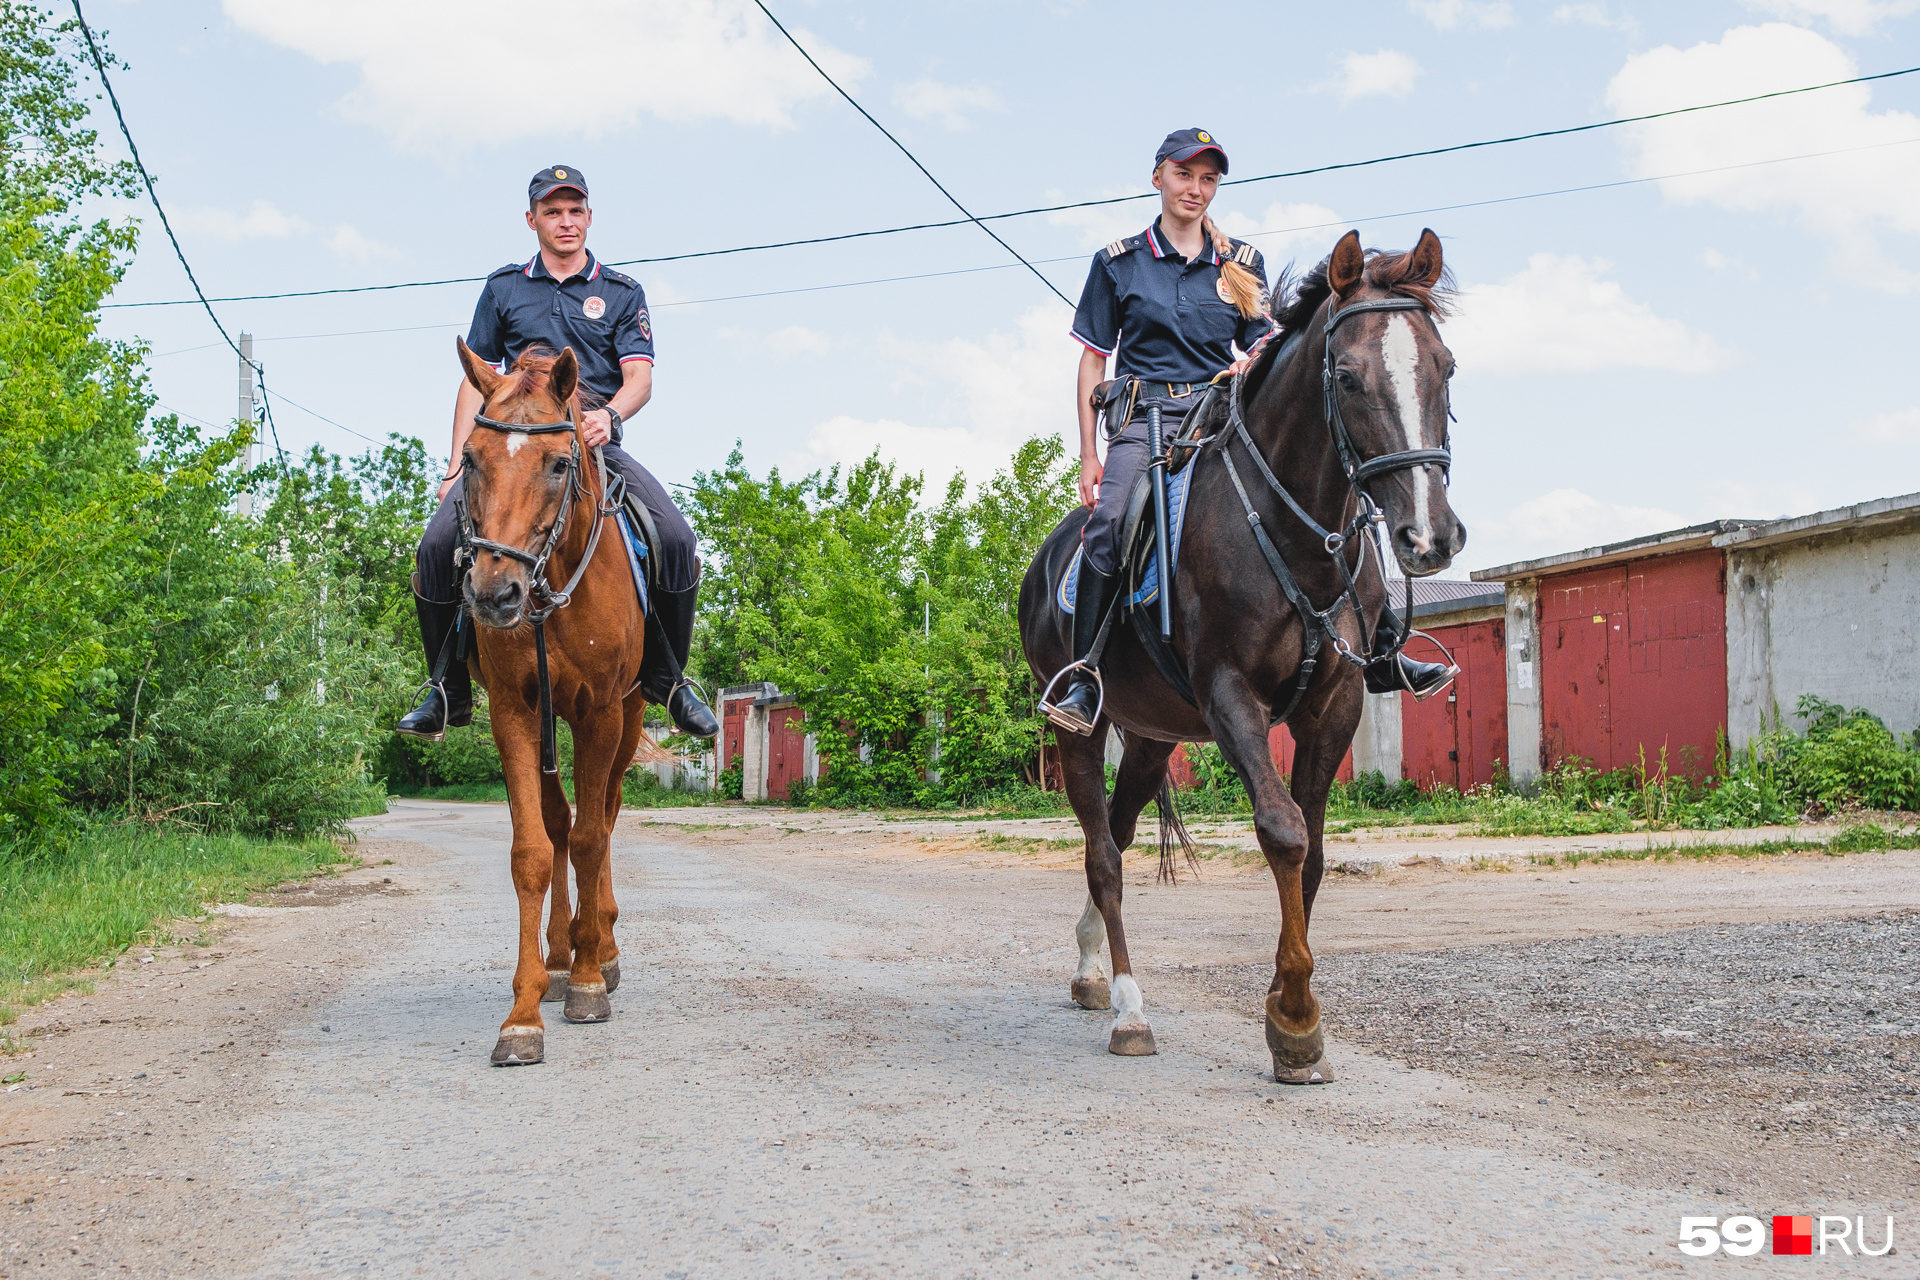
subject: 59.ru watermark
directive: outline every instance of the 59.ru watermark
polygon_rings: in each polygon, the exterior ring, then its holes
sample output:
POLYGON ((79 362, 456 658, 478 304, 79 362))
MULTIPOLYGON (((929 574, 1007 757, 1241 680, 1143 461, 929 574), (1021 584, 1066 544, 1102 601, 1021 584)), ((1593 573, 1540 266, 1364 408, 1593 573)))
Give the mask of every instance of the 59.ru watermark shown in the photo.
MULTIPOLYGON (((1865 1217, 1832 1215, 1773 1215, 1771 1219, 1771 1252, 1776 1255, 1827 1255, 1830 1250, 1850 1256, 1878 1257, 1891 1253, 1894 1243, 1894 1219, 1888 1215, 1883 1238, 1869 1241, 1869 1225, 1865 1217)), ((1738 1215, 1720 1219, 1709 1216, 1684 1216, 1679 1219, 1678 1249, 1691 1257, 1708 1257, 1720 1251, 1733 1256, 1750 1256, 1760 1253, 1767 1242, 1767 1228, 1757 1216, 1738 1215)))

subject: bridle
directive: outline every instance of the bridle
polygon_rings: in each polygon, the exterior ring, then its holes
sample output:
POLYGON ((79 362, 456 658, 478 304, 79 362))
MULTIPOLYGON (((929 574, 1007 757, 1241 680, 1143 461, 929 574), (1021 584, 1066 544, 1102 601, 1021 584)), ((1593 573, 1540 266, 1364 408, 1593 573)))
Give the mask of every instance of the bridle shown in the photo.
POLYGON ((1244 372, 1230 379, 1229 429, 1220 435, 1220 453, 1261 551, 1285 595, 1300 616, 1306 633, 1304 655, 1290 700, 1273 720, 1284 720, 1299 705, 1314 674, 1321 645, 1330 638, 1336 655, 1361 668, 1386 661, 1405 684, 1397 658, 1409 639, 1420 632, 1413 630, 1411 576, 1406 579, 1405 611, 1392 642, 1376 652, 1359 599, 1358 580, 1365 571, 1369 546, 1375 553, 1382 584, 1386 585, 1386 555, 1378 540, 1385 536, 1385 516, 1365 486, 1376 476, 1436 464, 1450 475, 1451 448, 1405 450, 1362 459, 1342 418, 1335 374, 1334 334, 1347 317, 1374 312, 1427 311, 1426 304, 1411 298, 1390 298, 1357 303, 1336 310, 1330 301, 1323 329, 1323 415, 1351 491, 1358 501, 1357 513, 1339 533, 1319 524, 1278 480, 1247 428, 1241 402, 1244 372), (1265 529, 1228 450, 1233 436, 1238 437, 1263 479, 1313 535, 1340 568, 1343 590, 1325 610, 1315 608, 1288 568, 1265 529), (1350 607, 1361 632, 1361 650, 1357 652, 1339 635, 1334 622, 1343 607, 1350 607), (1357 539, 1361 548, 1358 566, 1349 563, 1344 547, 1357 539), (1365 537, 1369 530, 1378 530, 1374 538, 1365 537))
MULTIPOLYGON (((583 483, 581 442, 572 402, 567 403, 565 419, 547 423, 512 423, 475 414, 473 426, 507 434, 553 434, 564 431, 573 433, 560 509, 538 554, 478 535, 464 494, 455 502, 461 540, 455 560, 464 578, 480 551, 528 565, 531 579, 530 595, 541 603, 525 615, 533 625, 537 658, 541 723, 541 766, 544 774, 557 774, 557 746, 544 625, 553 612, 566 607, 592 560, 606 519, 618 512, 625 478, 614 472, 611 483, 602 448, 593 447, 602 496, 595 508, 586 548, 571 576, 557 592, 549 586, 546 574, 548 563, 563 539, 575 497, 585 501, 592 496, 583 483)), ((465 591, 459 593, 465 609, 465 591)))

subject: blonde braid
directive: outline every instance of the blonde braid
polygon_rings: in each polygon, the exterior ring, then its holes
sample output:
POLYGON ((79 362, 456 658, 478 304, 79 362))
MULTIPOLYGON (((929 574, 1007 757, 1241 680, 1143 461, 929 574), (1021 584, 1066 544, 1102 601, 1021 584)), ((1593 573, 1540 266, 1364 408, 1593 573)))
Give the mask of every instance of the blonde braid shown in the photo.
POLYGON ((1221 260, 1220 265, 1221 277, 1236 309, 1244 318, 1251 319, 1263 314, 1265 309, 1265 291, 1258 277, 1247 267, 1231 257, 1236 245, 1220 231, 1210 215, 1203 215, 1203 226, 1221 260))

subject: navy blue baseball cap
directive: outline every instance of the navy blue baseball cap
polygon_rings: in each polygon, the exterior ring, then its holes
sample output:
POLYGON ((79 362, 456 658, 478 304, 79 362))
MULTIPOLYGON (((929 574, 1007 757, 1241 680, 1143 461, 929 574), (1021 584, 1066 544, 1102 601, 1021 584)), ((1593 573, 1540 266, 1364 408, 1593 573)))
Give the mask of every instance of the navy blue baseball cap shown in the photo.
POLYGON ((1175 163, 1183 163, 1200 154, 1210 151, 1215 153, 1220 170, 1223 175, 1228 172, 1227 155, 1210 133, 1199 128, 1189 128, 1169 134, 1160 146, 1155 158, 1155 167, 1169 160, 1175 163))
POLYGON ((578 191, 583 198, 589 194, 584 177, 579 170, 568 166, 553 166, 539 171, 529 183, 529 204, 548 198, 555 191, 569 189, 578 191))

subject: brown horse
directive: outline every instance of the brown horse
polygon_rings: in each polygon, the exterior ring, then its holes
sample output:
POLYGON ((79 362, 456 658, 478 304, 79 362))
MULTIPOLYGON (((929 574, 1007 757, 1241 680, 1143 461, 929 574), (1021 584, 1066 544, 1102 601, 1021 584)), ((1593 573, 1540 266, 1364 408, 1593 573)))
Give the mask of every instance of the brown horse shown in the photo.
MULTIPOLYGON (((1433 322, 1446 301, 1440 240, 1427 230, 1409 254, 1365 253, 1353 231, 1301 283, 1278 320, 1285 340, 1269 341, 1229 396, 1218 396, 1198 428, 1212 437, 1195 459, 1174 598, 1173 659, 1194 695, 1189 703, 1161 673, 1133 630, 1116 622, 1103 660, 1104 709, 1091 737, 1055 730, 1067 792, 1085 834, 1089 898, 1077 931, 1082 958, 1070 994, 1087 1009, 1118 1005, 1109 1049, 1122 1055, 1156 1052, 1122 926, 1121 854, 1147 801, 1165 788, 1168 758, 1178 742, 1215 740, 1253 800, 1256 833, 1279 890, 1282 923, 1264 1019, 1277 1080, 1305 1084, 1329 1079, 1307 938, 1309 914, 1322 876, 1324 813, 1333 778, 1356 730, 1364 697, 1361 666, 1386 602, 1384 565, 1366 553, 1377 527, 1408 574, 1427 575, 1446 567, 1466 538, 1446 499, 1448 383, 1454 363, 1433 322), (1275 721, 1288 723, 1296 746, 1293 773, 1283 786, 1267 742, 1275 721), (1123 731, 1125 750, 1109 801, 1102 761, 1109 721, 1123 731), (1099 973, 1101 940, 1110 943, 1113 981, 1099 973)), ((1019 610, 1024 652, 1043 684, 1068 664, 1071 621, 1053 602, 1088 514, 1082 508, 1067 516, 1036 555, 1023 584, 1019 610)))
POLYGON ((640 749, 664 757, 642 729, 645 704, 636 686, 644 644, 644 617, 606 494, 606 473, 581 433, 577 362, 571 348, 556 356, 536 350, 523 354, 508 374, 498 373, 458 341, 459 360, 485 405, 461 455, 467 511, 462 534, 470 561, 463 594, 476 623, 475 676, 488 691, 493 733, 503 765, 512 814, 511 872, 519 903, 518 960, 513 981, 514 1001, 490 1060, 498 1066, 541 1062, 545 1035, 538 1004, 564 994, 564 1016, 571 1022, 605 1021, 619 976, 609 842, 620 806, 622 778, 640 749), (543 615, 553 713, 572 728, 576 809, 570 809, 557 774, 542 772, 542 694, 534 619, 543 615), (540 950, 540 911, 551 886, 552 898, 544 962, 540 950), (570 911, 567 878, 571 861, 579 897, 578 915, 570 911))

